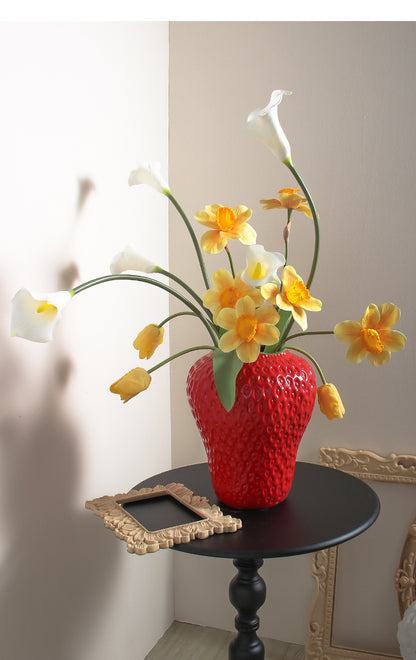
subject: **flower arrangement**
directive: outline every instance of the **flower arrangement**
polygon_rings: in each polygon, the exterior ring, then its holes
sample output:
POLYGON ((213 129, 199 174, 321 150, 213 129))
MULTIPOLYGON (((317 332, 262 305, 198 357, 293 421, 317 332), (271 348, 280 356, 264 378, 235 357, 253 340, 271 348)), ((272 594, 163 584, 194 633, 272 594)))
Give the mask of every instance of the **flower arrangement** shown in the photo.
POLYGON ((278 120, 278 106, 289 92, 275 89, 267 106, 249 114, 246 125, 291 172, 299 187, 280 189, 278 198, 259 200, 265 210, 286 210, 287 218, 283 231, 284 253, 269 252, 257 242, 256 230, 249 223, 253 211, 244 205, 233 208, 216 204, 209 205, 195 214, 194 219, 207 229, 198 242, 193 226, 161 176, 158 164, 144 163, 131 172, 128 182, 131 186, 147 184, 169 199, 185 223, 194 246, 206 289, 202 297, 180 278, 143 257, 130 245, 114 257, 109 274, 78 285, 71 290, 51 293, 38 293, 21 288, 12 299, 11 335, 39 342, 52 340, 54 327, 61 318, 63 309, 72 297, 93 286, 113 280, 132 280, 158 287, 177 298, 185 309, 157 323, 148 325, 139 332, 133 343, 141 360, 151 358, 163 340, 165 324, 180 315, 196 316, 204 325, 210 340, 208 345, 189 347, 148 369, 136 367, 113 383, 109 388, 126 402, 149 387, 152 373, 172 360, 191 351, 212 350, 214 378, 219 396, 225 409, 230 411, 234 403, 236 378, 244 363, 255 362, 260 353, 273 354, 289 349, 301 353, 313 363, 322 381, 318 391, 319 408, 330 420, 343 417, 345 410, 336 386, 327 382, 322 369, 310 353, 292 344, 292 340, 305 335, 328 334, 348 345, 346 359, 353 364, 359 363, 366 357, 372 365, 379 366, 389 362, 392 352, 404 349, 406 337, 393 328, 400 318, 400 311, 393 303, 369 304, 360 321, 347 320, 336 324, 332 330, 308 332, 307 312, 319 312, 322 307, 321 301, 311 295, 310 291, 318 261, 320 239, 319 218, 310 194, 292 161, 290 145, 278 120), (293 210, 302 213, 313 220, 315 237, 311 269, 305 282, 289 261, 289 237, 293 210), (211 283, 208 277, 203 253, 214 255, 223 252, 227 255, 229 270, 221 268, 214 272, 211 283), (246 265, 236 273, 229 243, 236 239, 246 246, 246 265), (152 273, 161 274, 178 286, 179 290, 151 277, 152 273), (301 332, 291 332, 294 323, 300 326, 301 332))

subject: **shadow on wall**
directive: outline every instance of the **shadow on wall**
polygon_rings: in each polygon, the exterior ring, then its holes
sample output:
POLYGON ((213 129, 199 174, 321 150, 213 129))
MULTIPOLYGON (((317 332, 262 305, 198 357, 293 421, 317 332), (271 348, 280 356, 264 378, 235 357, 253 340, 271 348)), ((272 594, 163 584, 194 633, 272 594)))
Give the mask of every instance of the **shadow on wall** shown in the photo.
MULTIPOLYGON (((2 339, 3 345, 0 354, 0 402, 0 465, 2 474, 0 485, 1 540, 0 545, 0 632, 2 660, 81 660, 72 650, 76 640, 85 640, 88 649, 116 576, 118 549, 113 544, 103 543, 104 528, 93 525, 84 510, 77 509, 76 497, 81 465, 81 456, 78 437, 65 406, 65 390, 71 375, 71 362, 59 346, 50 354, 50 362, 41 378, 41 391, 37 393, 35 408, 31 402, 21 415, 14 405, 16 383, 24 383, 24 368, 8 348, 9 337, 2 339)), ((25 396, 24 384, 21 388, 21 396, 25 396)))

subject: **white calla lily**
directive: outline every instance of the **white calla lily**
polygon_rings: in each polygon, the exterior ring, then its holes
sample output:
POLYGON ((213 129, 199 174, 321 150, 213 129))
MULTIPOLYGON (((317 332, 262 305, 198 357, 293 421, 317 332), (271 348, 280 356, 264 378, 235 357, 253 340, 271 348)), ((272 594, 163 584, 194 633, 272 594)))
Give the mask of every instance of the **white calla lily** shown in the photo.
POLYGON ((266 145, 279 160, 286 164, 291 164, 291 150, 290 145, 278 119, 278 106, 281 102, 284 95, 290 95, 292 92, 281 90, 274 90, 271 95, 270 101, 268 105, 262 109, 257 109, 250 113, 247 119, 247 128, 266 145))
POLYGON ((111 264, 110 269, 112 274, 119 274, 126 271, 131 270, 147 273, 153 273, 156 266, 155 264, 140 254, 133 245, 129 244, 124 249, 115 256, 111 264))
POLYGON ((70 291, 60 291, 52 293, 37 293, 30 291, 26 288, 22 288, 17 292, 12 300, 11 329, 11 335, 37 342, 47 342, 51 340, 55 326, 62 317, 62 310, 72 297, 70 291))
POLYGON ((246 254, 246 259, 247 265, 240 278, 247 284, 256 287, 261 286, 269 282, 275 281, 277 277, 277 270, 285 264, 285 258, 283 254, 276 252, 267 252, 262 245, 257 244, 252 246, 247 247, 246 254))
POLYGON ((136 169, 131 171, 129 176, 128 183, 130 186, 135 185, 146 184, 152 187, 160 193, 164 194, 170 190, 167 182, 162 177, 160 171, 160 162, 143 162, 138 165, 136 169))

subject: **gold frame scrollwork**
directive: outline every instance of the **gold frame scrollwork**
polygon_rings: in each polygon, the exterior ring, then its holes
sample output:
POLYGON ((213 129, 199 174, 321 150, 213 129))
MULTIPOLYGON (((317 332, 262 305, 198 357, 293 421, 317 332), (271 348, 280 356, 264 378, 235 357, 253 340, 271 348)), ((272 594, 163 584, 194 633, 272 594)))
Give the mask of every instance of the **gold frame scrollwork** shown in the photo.
POLYGON ((138 491, 133 489, 126 494, 121 493, 113 496, 103 496, 86 502, 85 507, 104 520, 104 525, 115 533, 116 537, 126 542, 128 552, 141 555, 172 547, 176 544, 187 543, 196 539, 204 539, 213 534, 232 533, 243 527, 241 520, 228 515, 224 516, 218 505, 210 505, 206 497, 196 495, 182 484, 171 483, 165 486, 158 485, 153 488, 143 488, 138 491), (197 521, 165 528, 155 531, 149 531, 123 508, 123 504, 167 495, 171 496, 181 504, 198 515, 202 519, 197 521))
MULTIPOLYGON (((316 589, 309 615, 305 656, 307 660, 334 660, 341 658, 352 660, 396 660, 402 657, 340 647, 333 645, 332 639, 335 596, 335 585, 338 556, 338 547, 334 547, 315 553, 312 557, 312 574, 316 583, 316 589)), ((339 448, 320 448, 320 463, 325 466, 341 470, 364 480, 416 485, 416 456, 400 454, 394 454, 384 457, 370 451, 339 448)), ((403 548, 399 566, 392 578, 397 592, 401 617, 407 608, 416 598, 416 519, 410 526, 403 548)))

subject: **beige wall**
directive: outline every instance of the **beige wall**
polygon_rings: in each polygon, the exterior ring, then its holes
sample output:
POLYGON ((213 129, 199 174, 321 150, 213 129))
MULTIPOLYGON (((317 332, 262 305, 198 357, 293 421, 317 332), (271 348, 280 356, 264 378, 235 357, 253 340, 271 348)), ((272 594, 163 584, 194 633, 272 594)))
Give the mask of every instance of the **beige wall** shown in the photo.
MULTIPOLYGON (((128 554, 124 546, 84 506, 84 500, 129 489, 143 478, 170 467, 169 370, 161 370, 148 391, 125 406, 107 390, 111 382, 139 363, 131 343, 141 326, 168 315, 168 299, 162 294, 127 283, 107 285, 76 296, 66 308, 53 343, 41 345, 10 338, 10 299, 21 285, 48 292, 60 288, 62 269, 75 260, 82 280, 109 272, 110 260, 129 240, 137 243, 145 254, 166 266, 168 262, 167 202, 153 190, 127 187, 128 174, 139 160, 160 160, 166 175, 168 122, 168 23, 50 23, 0 24, 0 76, 2 87, 0 142, 1 301, 0 512, 0 654, 3 660, 141 660, 165 630, 173 616, 172 558, 169 552, 140 558, 128 554), (79 215, 76 211, 79 177, 90 177, 95 187, 79 215)), ((160 356, 168 355, 168 342, 160 350, 160 356)))
MULTIPOLYGON (((408 334, 408 347, 387 365, 376 370, 367 362, 354 367, 344 360, 345 347, 332 338, 306 338, 298 343, 316 356, 329 381, 337 384, 347 411, 344 420, 329 421, 316 409, 301 446, 299 458, 316 462, 320 446, 363 448, 386 454, 393 451, 416 453, 414 434, 415 326, 414 289, 414 244, 416 236, 413 207, 415 136, 415 28, 414 23, 231 23, 176 22, 170 24, 170 185, 190 217, 207 203, 251 206, 259 242, 271 250, 282 250, 282 217, 262 210, 258 199, 275 195, 280 188, 294 185, 289 172, 244 128, 248 112, 267 103, 272 89, 281 88, 295 92, 280 107, 280 118, 292 147, 293 159, 315 199, 321 219, 321 256, 312 292, 325 303, 320 315, 310 315, 310 329, 332 329, 336 322, 349 318, 359 320, 368 303, 394 302, 403 310, 399 328, 408 334)), ((181 556, 175 557, 175 611, 177 619, 232 628, 234 611, 227 602, 228 581, 234 573, 231 562, 181 556)), ((263 571, 268 587, 268 600, 261 612, 262 634, 294 642, 304 642, 308 609, 314 589, 310 573, 310 557, 265 562, 263 571)), ((186 402, 185 377, 195 356, 174 363, 171 370, 173 464, 180 465, 205 460, 203 447, 186 402)), ((193 251, 180 220, 172 212, 170 235, 171 270, 202 290, 203 285, 193 251)), ((300 213, 292 232, 292 260, 303 275, 311 262, 312 223, 300 213)), ((205 340, 204 330, 186 320, 178 321, 171 329, 171 352, 205 340)), ((389 575, 386 579, 387 598, 377 601, 368 617, 378 619, 381 609, 397 609, 389 575)), ((206 258, 211 272, 228 264, 223 255, 206 258)))

